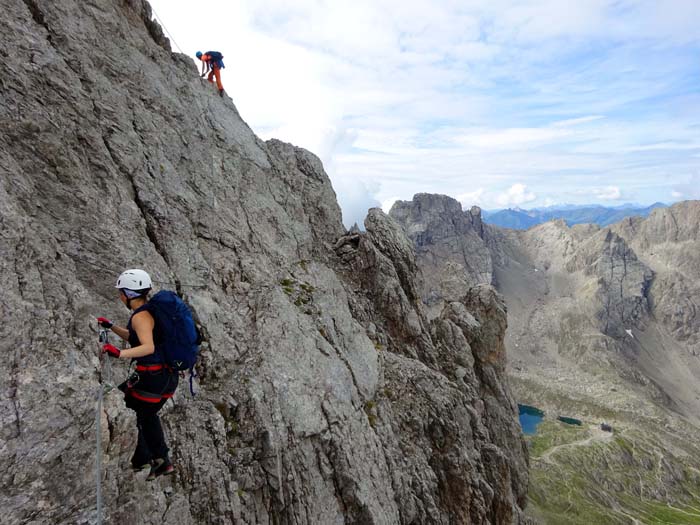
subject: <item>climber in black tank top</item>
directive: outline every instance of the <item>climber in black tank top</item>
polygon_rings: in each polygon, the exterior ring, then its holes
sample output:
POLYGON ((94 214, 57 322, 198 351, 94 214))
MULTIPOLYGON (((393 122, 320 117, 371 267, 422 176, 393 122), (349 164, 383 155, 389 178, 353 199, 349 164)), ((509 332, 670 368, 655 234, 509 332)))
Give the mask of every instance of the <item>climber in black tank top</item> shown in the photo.
POLYGON ((149 309, 148 297, 152 284, 150 277, 144 270, 133 269, 123 272, 117 282, 121 301, 133 312, 126 327, 117 326, 101 316, 97 321, 104 327, 110 329, 130 345, 129 349, 121 350, 110 344, 104 344, 103 351, 112 357, 136 360, 136 370, 118 388, 124 392, 126 406, 136 412, 138 432, 138 442, 131 463, 134 470, 141 470, 150 466, 151 470, 147 479, 151 480, 161 475, 173 474, 174 468, 168 456, 169 449, 166 444, 158 412, 169 398, 173 396, 178 383, 178 374, 165 366, 161 358, 155 350, 155 344, 161 336, 155 328, 155 320, 149 309))

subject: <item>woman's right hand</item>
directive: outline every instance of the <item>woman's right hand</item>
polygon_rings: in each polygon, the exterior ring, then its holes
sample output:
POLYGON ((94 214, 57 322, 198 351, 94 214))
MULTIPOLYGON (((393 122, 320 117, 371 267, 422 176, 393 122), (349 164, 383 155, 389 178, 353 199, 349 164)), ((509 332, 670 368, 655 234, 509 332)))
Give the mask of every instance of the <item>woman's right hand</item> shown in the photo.
POLYGON ((112 328, 113 324, 111 321, 106 318, 102 317, 98 317, 97 320, 98 324, 103 328, 109 329, 112 328))

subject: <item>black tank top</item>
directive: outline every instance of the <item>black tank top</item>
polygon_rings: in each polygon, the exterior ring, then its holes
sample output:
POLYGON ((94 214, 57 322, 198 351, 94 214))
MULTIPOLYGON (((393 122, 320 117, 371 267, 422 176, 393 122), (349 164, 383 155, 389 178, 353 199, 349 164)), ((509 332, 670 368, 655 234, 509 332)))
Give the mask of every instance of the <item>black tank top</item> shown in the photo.
MULTIPOLYGON (((134 348, 141 345, 139 338, 132 326, 132 320, 135 315, 143 311, 148 311, 153 316, 155 322, 155 317, 149 308, 149 304, 147 303, 134 310, 128 322, 127 327, 129 334, 128 341, 131 348, 134 348)), ((163 362, 156 350, 154 353, 146 356, 140 357, 135 359, 138 364, 146 365, 151 364, 159 364, 163 362)), ((160 343, 160 339, 158 331, 154 324, 153 338, 154 344, 157 345, 160 343)))

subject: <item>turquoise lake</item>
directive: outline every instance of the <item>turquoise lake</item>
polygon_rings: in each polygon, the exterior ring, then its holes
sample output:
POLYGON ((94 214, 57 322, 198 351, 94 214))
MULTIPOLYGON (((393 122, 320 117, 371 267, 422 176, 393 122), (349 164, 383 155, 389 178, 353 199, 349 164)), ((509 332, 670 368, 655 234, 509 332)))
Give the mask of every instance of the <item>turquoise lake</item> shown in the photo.
POLYGON ((518 404, 520 423, 524 434, 529 435, 534 435, 536 432, 537 426, 542 420, 544 416, 544 412, 534 407, 518 404))

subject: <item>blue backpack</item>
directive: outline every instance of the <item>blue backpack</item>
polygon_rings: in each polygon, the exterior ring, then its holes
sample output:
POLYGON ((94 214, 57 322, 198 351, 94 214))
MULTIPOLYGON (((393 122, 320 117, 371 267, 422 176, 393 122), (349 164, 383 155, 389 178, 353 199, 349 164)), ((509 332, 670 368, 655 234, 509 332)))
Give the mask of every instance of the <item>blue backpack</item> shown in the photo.
POLYGON ((156 354, 160 356, 165 364, 177 371, 191 370, 190 382, 192 381, 193 369, 198 356, 201 337, 196 327, 189 307, 179 298, 177 294, 171 291, 164 290, 157 293, 148 301, 149 309, 153 315, 156 323, 155 332, 159 335, 155 350, 156 354))
POLYGON ((224 56, 221 52, 215 51, 208 51, 207 50, 206 55, 210 56, 211 64, 217 63, 218 67, 222 69, 225 68, 223 61, 224 56))

